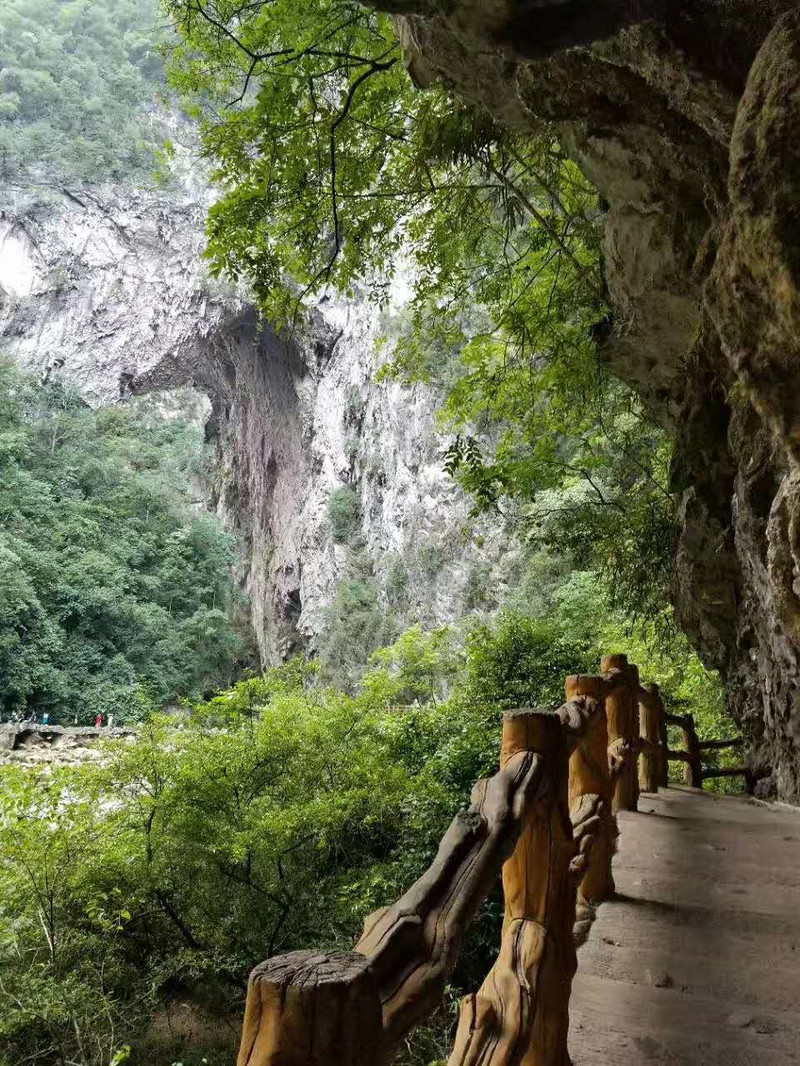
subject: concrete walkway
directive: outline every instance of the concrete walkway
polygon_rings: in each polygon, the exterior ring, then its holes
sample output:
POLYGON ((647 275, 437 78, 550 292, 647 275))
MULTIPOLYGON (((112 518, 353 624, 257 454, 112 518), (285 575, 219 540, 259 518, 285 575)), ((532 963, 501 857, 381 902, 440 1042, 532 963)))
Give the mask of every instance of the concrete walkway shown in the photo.
POLYGON ((601 906, 588 938, 578 954, 579 965, 571 1000, 571 1052, 575 1066, 800 1066, 800 811, 679 788, 640 797, 639 813, 620 815, 621 842, 614 864, 618 898, 601 906))

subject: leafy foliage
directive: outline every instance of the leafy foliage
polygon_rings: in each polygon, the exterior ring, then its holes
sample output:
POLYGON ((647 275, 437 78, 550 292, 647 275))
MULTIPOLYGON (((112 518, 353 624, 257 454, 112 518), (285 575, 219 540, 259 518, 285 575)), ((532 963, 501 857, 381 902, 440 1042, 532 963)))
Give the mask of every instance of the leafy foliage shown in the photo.
POLYGON ((234 590, 228 575, 234 545, 213 519, 192 509, 193 489, 205 475, 205 458, 199 432, 178 420, 165 420, 154 410, 114 407, 94 411, 56 384, 41 387, 0 363, 0 713, 49 711, 62 720, 90 721, 98 711, 128 719, 141 716, 141 711, 230 682, 242 647, 230 621, 234 590))
POLYGON ((563 680, 569 673, 588 672, 591 662, 588 643, 567 632, 552 618, 535 619, 518 614, 510 613, 501 617, 495 627, 482 624, 475 627, 468 637, 470 687, 477 697, 502 708, 556 706, 563 700, 563 680))
POLYGON ((157 4, 155 0, 5 0, 0 7, 0 174, 4 179, 34 170, 56 176, 98 181, 150 177, 154 169, 154 152, 164 143, 165 129, 156 112, 155 95, 166 88, 162 61, 158 51, 157 4))
MULTIPOLYGON (((593 225, 586 215, 596 198, 574 167, 566 163, 547 127, 533 142, 508 134, 480 112, 441 90, 415 93, 401 63, 400 47, 389 18, 345 0, 314 0, 299 10, 287 0, 240 5, 234 0, 165 0, 185 43, 172 54, 172 82, 198 100, 206 149, 217 164, 216 177, 225 195, 211 212, 209 255, 215 269, 249 277, 271 318, 285 318, 298 296, 328 282, 347 288, 359 277, 370 277, 376 300, 387 296, 398 249, 410 250, 425 273, 417 285, 421 302, 441 285, 457 285, 467 276, 482 277, 489 249, 502 253, 485 283, 504 290, 510 267, 531 284, 535 256, 553 242, 556 259, 597 296, 599 277, 592 253, 581 247, 593 225), (513 246, 522 221, 536 221, 523 247, 513 246), (552 181, 563 172, 561 190, 552 181)), ((507 306, 507 317, 524 318, 516 300, 507 306)))
POLYGON ((0 961, 3 970, 0 1056, 48 1064, 78 1058, 88 1066, 104 1064, 121 1045, 133 1045, 132 1062, 170 1063, 175 1049, 147 1042, 145 1020, 176 996, 183 1001, 214 990, 216 1010, 239 1012, 248 968, 272 952, 304 946, 349 945, 367 911, 391 899, 430 861, 441 831, 468 790, 484 746, 468 742, 488 727, 465 707, 444 717, 422 706, 399 718, 375 692, 357 699, 309 686, 309 672, 291 667, 248 682, 198 707, 180 731, 173 720, 151 721, 134 745, 114 749, 109 765, 80 772, 58 771, 52 780, 11 766, 4 768, 0 822, 0 961))

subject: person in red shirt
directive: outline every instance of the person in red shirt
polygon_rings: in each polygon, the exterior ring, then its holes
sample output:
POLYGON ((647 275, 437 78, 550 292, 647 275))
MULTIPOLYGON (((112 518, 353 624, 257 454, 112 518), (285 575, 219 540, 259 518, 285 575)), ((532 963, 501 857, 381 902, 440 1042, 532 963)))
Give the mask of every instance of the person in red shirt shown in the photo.
POLYGON ((102 727, 103 721, 103 716, 101 712, 96 714, 95 721, 95 727, 99 728, 102 727))

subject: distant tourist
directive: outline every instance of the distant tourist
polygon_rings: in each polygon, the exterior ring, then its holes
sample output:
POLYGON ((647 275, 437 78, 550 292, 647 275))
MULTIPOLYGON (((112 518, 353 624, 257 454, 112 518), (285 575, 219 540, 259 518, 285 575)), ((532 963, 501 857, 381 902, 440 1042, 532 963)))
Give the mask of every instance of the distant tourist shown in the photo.
POLYGON ((111 729, 113 725, 113 718, 114 718, 113 714, 109 714, 107 720, 107 729, 111 729))
POLYGON ((42 717, 42 724, 46 726, 49 725, 50 717, 50 712, 44 711, 42 717))
POLYGON ((98 712, 95 717, 95 727, 98 728, 102 727, 103 721, 103 717, 102 712, 98 712))

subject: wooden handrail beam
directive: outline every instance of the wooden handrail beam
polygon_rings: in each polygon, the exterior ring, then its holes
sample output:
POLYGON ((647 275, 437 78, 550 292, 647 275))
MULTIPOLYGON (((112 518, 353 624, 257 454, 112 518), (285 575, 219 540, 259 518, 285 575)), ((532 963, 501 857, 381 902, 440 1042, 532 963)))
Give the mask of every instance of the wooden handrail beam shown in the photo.
POLYGON ((702 777, 706 779, 724 777, 745 776, 749 776, 750 772, 749 768, 742 766, 738 767, 721 767, 717 768, 711 767, 702 771, 702 777))
POLYGON ((668 761, 680 761, 687 764, 691 762, 691 758, 687 751, 668 749, 666 753, 666 757, 668 761))
POLYGON ((575 691, 591 695, 596 698, 602 700, 622 689, 630 687, 630 683, 624 670, 618 667, 613 667, 596 674, 586 674, 570 675, 566 681, 573 684, 575 691))
POLYGON ((530 817, 547 779, 544 756, 534 750, 516 751, 492 778, 477 783, 473 790, 471 808, 458 814, 442 840, 436 858, 426 873, 394 904, 369 916, 355 950, 370 958, 382 1001, 384 1031, 388 1047, 395 1048, 406 1033, 439 1003, 447 981, 455 965, 468 926, 481 902, 485 899, 530 817))
POLYGON ((681 728, 686 728, 694 724, 694 720, 692 714, 680 715, 664 711, 664 720, 669 725, 677 726, 681 728))
POLYGON ((699 742, 698 747, 701 752, 706 751, 712 751, 738 747, 744 745, 744 737, 726 739, 703 741, 699 742))

